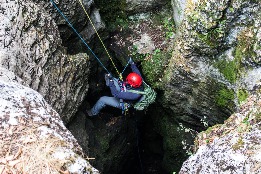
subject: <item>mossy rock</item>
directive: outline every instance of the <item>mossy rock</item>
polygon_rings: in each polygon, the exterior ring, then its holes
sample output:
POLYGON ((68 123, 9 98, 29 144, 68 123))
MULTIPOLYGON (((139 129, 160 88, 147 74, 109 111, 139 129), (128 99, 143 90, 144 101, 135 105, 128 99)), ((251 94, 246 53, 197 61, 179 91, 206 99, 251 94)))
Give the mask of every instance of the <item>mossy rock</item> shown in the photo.
POLYGON ((234 105, 235 93, 232 89, 230 89, 225 86, 221 87, 217 92, 215 98, 216 104, 220 107, 226 107, 230 109, 234 108, 235 104, 234 105))
POLYGON ((119 26, 127 26, 127 21, 126 23, 127 18, 126 7, 127 5, 125 0, 119 0, 121 1, 115 0, 98 0, 100 1, 95 1, 95 3, 98 7, 103 18, 109 31, 113 31, 119 26))
POLYGON ((146 78, 146 79, 152 86, 157 88, 157 87, 161 86, 163 73, 166 67, 166 65, 168 61, 171 57, 171 53, 166 51, 164 51, 156 50, 150 57, 147 61, 145 58, 142 62, 142 70, 146 78))
POLYGON ((257 47, 257 37, 255 33, 254 34, 254 29, 253 27, 249 27, 241 31, 241 32, 238 36, 238 40, 237 45, 234 51, 234 56, 236 60, 241 61, 245 61, 242 63, 247 64, 252 64, 256 65, 261 64, 261 62, 258 62, 257 54, 256 54, 255 50, 259 49, 255 47, 257 47))
POLYGON ((245 101, 246 101, 246 100, 249 95, 247 90, 243 89, 239 89, 237 92, 237 96, 238 102, 239 104, 245 101))

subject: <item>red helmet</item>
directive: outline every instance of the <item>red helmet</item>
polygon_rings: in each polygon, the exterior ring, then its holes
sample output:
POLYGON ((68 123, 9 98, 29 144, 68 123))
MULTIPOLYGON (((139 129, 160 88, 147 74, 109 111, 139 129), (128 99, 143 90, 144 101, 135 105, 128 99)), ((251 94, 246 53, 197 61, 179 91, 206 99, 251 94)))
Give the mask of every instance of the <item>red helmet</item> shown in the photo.
POLYGON ((131 85, 132 87, 136 88, 140 87, 142 83, 142 79, 140 75, 136 73, 133 72, 129 74, 126 79, 127 83, 131 85))

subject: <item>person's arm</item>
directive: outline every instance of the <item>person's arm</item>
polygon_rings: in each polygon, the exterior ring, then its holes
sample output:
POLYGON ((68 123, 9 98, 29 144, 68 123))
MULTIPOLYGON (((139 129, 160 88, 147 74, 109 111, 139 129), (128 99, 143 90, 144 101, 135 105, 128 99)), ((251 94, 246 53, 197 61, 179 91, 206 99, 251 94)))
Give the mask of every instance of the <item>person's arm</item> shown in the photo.
POLYGON ((114 81, 110 81, 109 85, 112 95, 117 98, 125 100, 136 100, 140 98, 141 96, 142 95, 130 92, 121 92, 117 90, 113 82, 114 81))
POLYGON ((142 77, 140 72, 135 63, 133 63, 135 62, 131 63, 131 68, 133 73, 134 72, 141 76, 142 77))

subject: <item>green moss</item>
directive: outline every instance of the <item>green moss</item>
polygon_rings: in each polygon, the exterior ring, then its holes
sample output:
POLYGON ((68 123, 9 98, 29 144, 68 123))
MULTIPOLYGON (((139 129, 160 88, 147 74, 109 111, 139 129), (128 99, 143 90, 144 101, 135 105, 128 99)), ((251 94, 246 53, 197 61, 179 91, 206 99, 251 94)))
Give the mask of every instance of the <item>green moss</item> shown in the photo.
POLYGON ((155 87, 159 87, 157 86, 161 83, 161 79, 167 63, 167 60, 170 59, 171 55, 169 52, 160 51, 159 49, 156 49, 152 55, 148 55, 150 59, 142 61, 142 70, 148 81, 151 84, 155 87))
POLYGON ((239 104, 243 102, 247 99, 248 95, 248 92, 244 89, 239 89, 237 92, 237 96, 239 104))
POLYGON ((101 152, 105 152, 109 149, 110 145, 109 143, 110 141, 110 137, 103 132, 96 132, 95 138, 97 142, 98 142, 97 147, 100 151, 101 152))
POLYGON ((230 61, 228 61, 224 59, 222 60, 221 60, 215 63, 214 66, 217 67, 227 80, 232 83, 235 83, 237 79, 237 77, 239 70, 239 61, 238 63, 237 59, 230 61))
POLYGON ((247 28, 240 33, 238 37, 238 42, 234 52, 234 57, 238 60, 243 60, 250 61, 256 63, 257 63, 255 57, 256 59, 257 55, 254 51, 255 47, 256 38, 254 35, 253 28, 247 28))
POLYGON ((218 40, 219 40, 223 37, 224 31, 225 30, 221 27, 217 28, 211 29, 204 34, 200 33, 197 33, 198 37, 205 43, 210 47, 213 48, 217 47, 219 44, 218 40))
POLYGON ((223 107, 227 107, 231 106, 232 101, 233 103, 234 97, 234 91, 232 89, 222 88, 224 89, 220 89, 217 94, 215 100, 218 106, 223 107))
MULTIPOLYGON (((244 62, 251 61, 249 62, 258 63, 255 61, 256 53, 254 52, 255 38, 253 32, 251 28, 249 28, 241 32, 238 37, 238 42, 236 47, 233 52, 234 59, 232 60, 227 60, 224 58, 215 63, 214 66, 220 70, 220 71, 224 76, 230 83, 235 83, 238 78, 245 72, 245 69, 249 69, 243 61, 244 59, 244 62)), ((240 91, 238 96, 240 101, 243 101, 246 96, 246 92, 240 91)))

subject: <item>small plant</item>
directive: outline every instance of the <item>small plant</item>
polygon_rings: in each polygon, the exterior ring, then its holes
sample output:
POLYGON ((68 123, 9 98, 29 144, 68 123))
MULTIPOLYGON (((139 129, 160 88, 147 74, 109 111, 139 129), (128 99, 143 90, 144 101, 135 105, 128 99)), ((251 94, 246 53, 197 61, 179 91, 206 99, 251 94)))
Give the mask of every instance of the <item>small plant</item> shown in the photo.
POLYGON ((250 125, 249 118, 247 117, 245 117, 242 122, 243 123, 247 125, 247 126, 250 125))
POLYGON ((160 84, 163 73, 162 72, 164 71, 168 58, 168 57, 172 56, 167 52, 164 52, 159 49, 156 49, 151 55, 147 54, 145 59, 142 63, 142 66, 143 72, 146 76, 148 80, 152 85, 153 83, 155 88, 158 84, 160 84))
POLYGON ((237 92, 238 103, 240 104, 246 100, 248 96, 248 92, 247 91, 243 89, 239 89, 237 92))
POLYGON ((137 45, 133 45, 131 53, 132 57, 135 57, 135 61, 142 61, 150 54, 142 54, 138 53, 138 49, 137 45))
POLYGON ((164 27, 166 31, 166 38, 169 39, 173 37, 175 32, 175 26, 174 22, 172 18, 164 18, 162 22, 164 27))
POLYGON ((242 137, 240 136, 237 142, 238 143, 236 143, 232 146, 233 150, 238 150, 243 147, 244 147, 244 143, 245 144, 242 137))
POLYGON ((234 92, 233 90, 224 88, 224 89, 219 90, 218 95, 217 93, 216 100, 217 104, 221 107, 226 107, 228 106, 230 102, 234 100, 234 92))

